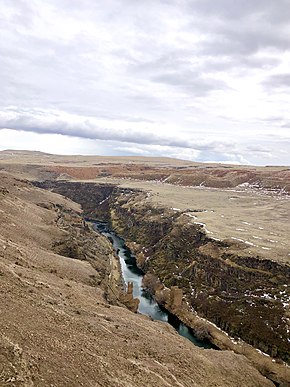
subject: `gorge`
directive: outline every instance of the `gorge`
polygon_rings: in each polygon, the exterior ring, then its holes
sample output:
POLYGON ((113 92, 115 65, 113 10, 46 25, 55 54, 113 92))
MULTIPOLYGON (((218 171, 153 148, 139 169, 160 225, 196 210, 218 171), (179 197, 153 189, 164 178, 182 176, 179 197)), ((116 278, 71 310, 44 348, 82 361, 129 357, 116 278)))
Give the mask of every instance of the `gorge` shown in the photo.
POLYGON ((173 326, 180 335, 186 338, 193 343, 193 344, 203 348, 215 348, 215 346, 210 344, 208 341, 201 341, 195 336, 193 334, 190 329, 183 324, 180 320, 166 310, 161 308, 153 298, 151 294, 143 288, 142 281, 145 272, 138 268, 135 257, 125 243, 125 241, 108 228, 107 223, 94 221, 92 226, 95 228, 110 240, 120 260, 123 278, 127 287, 130 282, 133 286, 133 297, 138 298, 140 302, 138 308, 138 312, 148 316, 154 320, 164 321, 173 326))
MULTIPOLYGON (((142 180, 108 176, 75 180, 69 173, 84 171, 100 161, 96 158, 64 158, 36 155, 17 153, 13 160, 0 155, 1 172, 0 209, 0 284, 1 290, 0 383, 17 383, 17 387, 54 385, 61 386, 97 385, 136 386, 160 385, 185 386, 289 386, 289 252, 288 229, 289 199, 287 193, 250 187, 246 185, 224 188, 197 186, 184 186, 150 179, 151 170, 159 168, 155 159, 153 168, 141 167, 147 160, 133 161, 142 172, 142 180), (194 336, 221 350, 201 349, 182 337, 167 323, 142 314, 142 308, 151 307, 152 296, 162 312, 152 317, 163 321, 165 313, 182 327, 189 327, 194 336), (137 287, 131 285, 132 275, 126 293, 118 252, 138 274, 137 287), (141 284, 149 298, 141 298, 140 313, 136 313, 140 301, 136 297, 141 284), (109 231, 111 237, 119 238, 115 250, 103 231, 109 231), (92 225, 96 220, 108 225, 107 230, 96 230, 92 225), (50 165, 67 164, 66 175, 50 165)), ((187 171, 172 161, 166 160, 172 170, 187 171)), ((209 168, 201 166, 193 169, 198 173, 198 169, 214 172, 216 167, 209 168)), ((119 161, 119 171, 126 170, 128 165, 119 161)))
POLYGON ((120 188, 110 184, 46 181, 35 185, 54 191, 71 198, 81 204, 86 216, 107 221, 119 235, 125 238, 128 245, 135 253, 138 266, 146 273, 145 278, 149 276, 149 289, 159 303, 191 328, 196 335, 211 342, 220 349, 232 349, 238 353, 246 353, 256 366, 261 369, 260 360, 246 343, 250 344, 273 357, 289 362, 289 347, 287 322, 284 315, 283 303, 289 299, 289 267, 267 260, 244 256, 242 244, 233 242, 216 240, 207 235, 201 226, 190 221, 198 209, 182 212, 148 203, 148 193, 136 189, 120 188), (183 296, 182 305, 176 308, 172 299, 172 293, 176 288, 182 290, 183 296), (233 339, 228 338, 218 330, 216 326, 229 334, 233 339), (269 299, 265 298, 263 294, 269 294, 269 299))

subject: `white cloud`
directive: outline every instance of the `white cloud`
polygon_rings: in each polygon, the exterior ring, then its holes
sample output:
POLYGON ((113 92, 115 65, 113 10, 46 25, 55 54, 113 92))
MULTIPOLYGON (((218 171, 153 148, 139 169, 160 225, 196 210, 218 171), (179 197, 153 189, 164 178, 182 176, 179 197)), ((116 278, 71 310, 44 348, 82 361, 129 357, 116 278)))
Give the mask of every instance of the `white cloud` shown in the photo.
POLYGON ((0 120, 1 146, 23 148, 25 138, 33 139, 33 148, 40 149, 44 138, 50 139, 51 152, 66 153, 86 152, 86 148, 98 153, 100 142, 108 153, 159 154, 204 161, 208 160, 246 162, 262 164, 275 163, 290 164, 289 142, 281 143, 278 136, 287 137, 289 130, 289 69, 290 59, 289 0, 282 0, 278 3, 271 0, 243 1, 240 5, 228 0, 213 2, 209 0, 158 1, 135 2, 124 0, 69 0, 21 0, 14 2, 3 0, 0 6, 0 33, 3 38, 0 42, 0 120), (21 141, 16 138, 11 143, 5 129, 22 130, 21 141), (53 140, 57 134, 65 136, 65 141, 58 141, 57 147, 53 140), (279 116, 279 121, 270 119, 279 116))
POLYGON ((17 131, 8 129, 0 130, 0 150, 10 149, 40 151, 48 153, 63 154, 68 154, 105 155, 109 155, 111 147, 107 150, 107 147, 101 142, 99 142, 56 134, 40 134, 31 132, 17 131))

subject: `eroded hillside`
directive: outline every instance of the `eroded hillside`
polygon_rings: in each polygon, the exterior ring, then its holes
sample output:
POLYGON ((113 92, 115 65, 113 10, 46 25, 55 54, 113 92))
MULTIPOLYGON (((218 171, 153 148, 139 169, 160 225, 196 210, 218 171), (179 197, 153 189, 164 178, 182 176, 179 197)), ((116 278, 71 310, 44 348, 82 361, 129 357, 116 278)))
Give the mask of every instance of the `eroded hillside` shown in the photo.
POLYGON ((1 151, 0 156, 0 166, 20 176, 36 179, 65 179, 92 180, 106 177, 134 180, 143 182, 148 181, 159 183, 165 183, 180 186, 200 186, 220 188, 232 188, 240 186, 258 190, 283 194, 290 192, 290 168, 286 166, 272 166, 262 167, 233 165, 209 163, 200 163, 174 159, 170 158, 117 156, 113 157, 99 156, 60 156, 38 152, 20 151, 1 151))
POLYGON ((111 260, 113 252, 109 242, 84 224, 78 206, 58 195, 35 188, 26 182, 17 180, 2 172, 0 183, 0 299, 0 386, 7 386, 157 386, 274 386, 264 377, 243 357, 228 351, 203 350, 193 346, 190 342, 176 334, 168 324, 152 321, 148 318, 129 312, 125 307, 117 306, 118 300, 113 300, 113 305, 107 302, 111 260))
POLYGON ((38 183, 38 185, 72 197, 82 205, 86 215, 109 221, 114 229, 124 237, 137 256, 138 265, 147 273, 145 277, 151 276, 147 284, 158 301, 195 330, 197 334, 201 333, 221 348, 229 348, 239 353, 247 353, 247 357, 265 374, 274 374, 281 371, 272 369, 273 363, 269 357, 265 368, 265 358, 252 348, 239 341, 240 339, 275 358, 289 362, 290 345, 289 340, 289 298, 290 270, 289 265, 276 262, 257 255, 250 254, 248 245, 240 241, 231 239, 219 240, 208 234, 203 226, 196 221, 196 216, 204 211, 199 208, 182 210, 158 205, 152 198, 151 193, 103 184, 58 182, 38 183), (182 305, 177 309, 172 308, 172 295, 170 289, 176 286, 183 291, 184 297, 182 305), (202 322, 199 317, 204 317, 221 328, 233 337, 232 341, 208 323, 202 322))

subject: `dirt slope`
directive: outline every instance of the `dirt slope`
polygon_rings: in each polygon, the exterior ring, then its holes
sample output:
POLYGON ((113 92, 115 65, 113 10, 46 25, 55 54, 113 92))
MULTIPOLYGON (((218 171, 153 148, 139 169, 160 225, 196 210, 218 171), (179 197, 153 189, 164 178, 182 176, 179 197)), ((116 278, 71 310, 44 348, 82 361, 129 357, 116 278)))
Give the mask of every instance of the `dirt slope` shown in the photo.
POLYGON ((245 183, 260 190, 266 190, 283 193, 290 193, 290 167, 269 166, 265 167, 247 166, 207 163, 199 163, 169 158, 121 156, 69 156, 51 155, 46 153, 23 151, 13 151, 9 150, 0 152, 0 164, 6 169, 23 176, 42 179, 46 177, 84 180, 110 176, 116 178, 130 179, 141 181, 164 182, 179 186, 203 186, 219 188, 232 188, 245 183))
POLYGON ((79 209, 77 205, 55 194, 37 189, 25 182, 13 179, 5 173, 0 173, 0 386, 56 386, 236 386, 274 386, 253 368, 245 358, 226 351, 203 350, 193 346, 189 341, 177 335, 168 324, 150 321, 147 317, 134 314, 122 307, 109 305, 104 297, 111 247, 103 237, 95 235, 95 245, 89 231, 82 232, 82 223, 78 213, 79 209), (82 260, 69 258, 55 253, 55 242, 68 240, 72 234, 74 238, 88 238, 89 254, 82 260), (97 259, 92 260, 93 253, 97 259))

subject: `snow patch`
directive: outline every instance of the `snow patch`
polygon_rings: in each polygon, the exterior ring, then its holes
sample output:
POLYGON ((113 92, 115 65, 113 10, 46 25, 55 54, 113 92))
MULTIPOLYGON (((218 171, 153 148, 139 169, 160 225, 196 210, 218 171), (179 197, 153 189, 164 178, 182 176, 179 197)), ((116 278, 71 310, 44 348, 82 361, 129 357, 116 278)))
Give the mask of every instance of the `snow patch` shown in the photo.
POLYGON ((184 214, 194 219, 197 219, 197 217, 189 213, 186 213, 184 214))
POLYGON ((267 354, 258 349, 256 349, 256 351, 265 356, 269 357, 271 356, 267 354))
POLYGON ((110 196, 106 197, 105 199, 100 202, 99 203, 100 206, 102 204, 110 198, 110 196))
POLYGON ((241 238, 232 237, 230 238, 244 243, 251 246, 257 246, 253 244, 253 243, 246 240, 241 239, 241 238))

